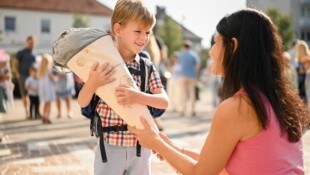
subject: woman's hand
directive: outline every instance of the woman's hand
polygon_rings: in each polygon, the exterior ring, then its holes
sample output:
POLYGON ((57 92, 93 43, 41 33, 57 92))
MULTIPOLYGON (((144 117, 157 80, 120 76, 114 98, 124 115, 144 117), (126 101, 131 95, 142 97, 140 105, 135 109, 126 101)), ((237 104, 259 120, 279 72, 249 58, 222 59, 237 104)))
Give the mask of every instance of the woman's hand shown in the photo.
POLYGON ((156 155, 157 158, 161 161, 165 160, 163 156, 155 151, 156 150, 152 150, 152 153, 156 155))
POLYGON ((89 83, 96 89, 104 85, 112 82, 116 80, 115 79, 113 76, 115 72, 115 70, 113 66, 106 62, 106 63, 99 65, 99 63, 97 62, 93 64, 90 70, 89 75, 87 82, 88 83, 89 83))
POLYGON ((134 88, 127 85, 121 85, 116 88, 115 93, 117 100, 118 103, 122 105, 130 105, 137 102, 137 98, 139 98, 138 96, 141 92, 134 88))
MULTIPOLYGON (((164 133, 160 132, 159 135, 165 142, 172 146, 176 148, 178 148, 178 146, 169 139, 164 133)), ((155 154, 158 159, 162 161, 166 159, 165 158, 155 150, 152 150, 152 153, 155 154)))
POLYGON ((161 142, 162 140, 159 134, 159 132, 152 128, 148 123, 143 117, 140 117, 140 119, 145 129, 141 130, 142 129, 136 129, 130 126, 128 126, 128 128, 129 132, 133 133, 135 136, 139 141, 139 142, 142 146, 152 150, 156 150, 156 147, 157 143, 161 142))

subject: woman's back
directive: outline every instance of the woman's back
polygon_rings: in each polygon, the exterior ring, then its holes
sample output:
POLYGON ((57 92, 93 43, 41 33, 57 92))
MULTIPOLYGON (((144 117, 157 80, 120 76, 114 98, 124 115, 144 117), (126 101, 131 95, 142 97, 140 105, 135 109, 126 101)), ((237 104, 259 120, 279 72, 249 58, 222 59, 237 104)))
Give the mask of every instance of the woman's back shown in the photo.
MULTIPOLYGON (((277 118, 270 104, 266 98, 263 98, 264 106, 265 106, 269 122, 266 127, 266 128, 253 137, 243 141, 240 141, 235 148, 227 164, 226 169, 229 174, 240 174, 241 171, 243 175, 244 174, 249 174, 253 175, 258 174, 276 174, 280 175, 291 174, 304 174, 303 169, 303 154, 302 141, 294 142, 289 142, 286 133, 282 135, 280 127, 278 123, 277 118)), ((246 92, 241 92, 244 94, 246 92)))

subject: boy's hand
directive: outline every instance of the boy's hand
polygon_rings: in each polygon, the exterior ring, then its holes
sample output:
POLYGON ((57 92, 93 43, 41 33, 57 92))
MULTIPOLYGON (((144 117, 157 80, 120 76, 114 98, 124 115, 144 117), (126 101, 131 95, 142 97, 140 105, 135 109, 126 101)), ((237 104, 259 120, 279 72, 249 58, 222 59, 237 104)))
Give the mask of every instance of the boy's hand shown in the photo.
POLYGON ((96 89, 104 85, 112 82, 116 80, 115 79, 113 76, 115 72, 115 70, 113 66, 108 63, 106 63, 99 65, 99 63, 97 62, 93 64, 90 70, 89 75, 87 82, 88 83, 94 87, 96 89))
POLYGON ((118 103, 122 105, 129 105, 137 102, 137 98, 139 98, 138 96, 141 92, 138 90, 134 88, 127 85, 121 85, 116 88, 115 93, 117 100, 118 103))

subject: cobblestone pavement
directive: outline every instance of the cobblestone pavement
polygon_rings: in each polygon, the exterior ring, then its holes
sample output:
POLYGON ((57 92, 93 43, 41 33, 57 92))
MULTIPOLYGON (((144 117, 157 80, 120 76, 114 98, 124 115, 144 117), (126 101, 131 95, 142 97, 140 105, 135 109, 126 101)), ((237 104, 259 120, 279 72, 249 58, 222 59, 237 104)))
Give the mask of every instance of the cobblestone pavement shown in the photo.
MULTIPOLYGON (((81 116, 79 107, 75 100, 73 105, 74 117, 69 120, 64 113, 61 119, 56 119, 56 113, 55 106, 52 106, 52 125, 42 125, 39 120, 25 120, 25 115, 20 100, 16 100, 16 105, 14 110, 0 116, 0 137, 2 137, 2 143, 0 143, 0 174, 13 175, 91 175, 93 171, 94 150, 96 145, 96 139, 89 134, 89 121, 81 116)), ((213 109, 209 101, 210 94, 207 91, 202 94, 201 100, 197 104, 197 117, 187 116, 182 117, 168 110, 162 119, 162 123, 165 129, 164 132, 176 142, 183 146, 199 150, 201 148, 208 131, 212 117, 213 109)), ((152 174, 157 175, 167 175, 176 174, 174 170, 164 162, 159 161, 156 157, 152 157, 152 174)), ((304 154, 306 174, 310 174, 310 130, 304 134, 304 154)))

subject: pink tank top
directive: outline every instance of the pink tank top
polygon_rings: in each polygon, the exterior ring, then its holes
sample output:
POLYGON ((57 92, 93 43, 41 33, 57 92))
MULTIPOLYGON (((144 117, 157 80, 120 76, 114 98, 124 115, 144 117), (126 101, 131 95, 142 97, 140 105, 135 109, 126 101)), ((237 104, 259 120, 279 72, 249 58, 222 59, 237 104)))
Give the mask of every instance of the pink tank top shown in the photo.
MULTIPOLYGON (((238 143, 227 164, 226 169, 229 175, 297 175, 304 175, 303 162, 303 146, 302 139, 298 142, 292 143, 287 140, 287 134, 282 136, 280 128, 274 112, 268 100, 265 98, 264 103, 269 119, 269 123, 267 126, 266 130, 263 130, 255 136, 245 141, 242 141, 238 143)), ((243 90, 236 93, 245 93, 243 90)))

